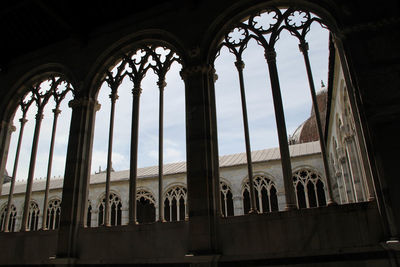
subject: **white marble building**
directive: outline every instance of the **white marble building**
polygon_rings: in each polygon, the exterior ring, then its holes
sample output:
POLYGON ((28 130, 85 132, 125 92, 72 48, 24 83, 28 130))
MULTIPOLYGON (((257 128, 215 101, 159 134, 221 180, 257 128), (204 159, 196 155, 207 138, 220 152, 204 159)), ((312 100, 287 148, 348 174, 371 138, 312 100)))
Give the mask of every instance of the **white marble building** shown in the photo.
MULTIPOLYGON (((222 191, 226 199, 222 198, 222 214, 229 216, 243 215, 246 211, 244 205, 244 192, 248 178, 245 153, 220 156, 220 185, 227 184, 222 191), (228 209, 233 205, 233 213, 228 209)), ((164 165, 164 176, 163 189, 164 201, 171 203, 165 209, 165 216, 166 221, 187 219, 188 213, 186 206, 186 162, 179 162, 164 165), (185 219, 181 214, 185 213, 185 219), (184 205, 175 204, 180 202, 184 205)), ((285 206, 285 199, 282 172, 278 147, 252 152, 254 176, 263 179, 268 178, 276 190, 278 210, 283 211, 285 206)), ((325 186, 326 182, 321 157, 319 141, 291 145, 290 150, 293 173, 303 170, 309 170, 317 175, 325 186)), ((111 215, 111 225, 128 224, 129 170, 111 172, 111 193, 113 197, 110 212, 116 215, 111 215)), ((155 214, 152 215, 151 221, 158 217, 159 212, 158 205, 158 166, 138 168, 137 199, 147 200, 146 205, 151 204, 155 214)), ((103 216, 102 203, 105 193, 105 183, 106 175, 104 171, 92 175, 90 181, 88 214, 86 225, 92 227, 97 227, 99 223, 99 216, 103 216)), ((41 229, 43 222, 43 207, 45 180, 38 179, 33 183, 32 203, 29 221, 29 229, 41 229)), ((48 228, 55 229, 59 220, 60 204, 62 192, 63 179, 52 179, 50 186, 48 218, 48 228)), ((14 231, 20 229, 20 223, 22 215, 26 185, 26 181, 15 183, 13 204, 16 210, 14 231)), ((1 224, 3 229, 5 213, 10 183, 5 183, 3 187, 4 194, 0 197, 1 224)), ((262 182, 254 181, 258 211, 268 212, 275 209, 260 206, 264 195, 261 194, 262 182)), ((268 195, 270 199, 266 202, 271 203, 271 195, 268 188, 268 195)), ((306 195, 307 207, 314 205, 308 202, 308 197, 306 195)), ((138 219, 141 223, 142 217, 138 213, 138 219)))

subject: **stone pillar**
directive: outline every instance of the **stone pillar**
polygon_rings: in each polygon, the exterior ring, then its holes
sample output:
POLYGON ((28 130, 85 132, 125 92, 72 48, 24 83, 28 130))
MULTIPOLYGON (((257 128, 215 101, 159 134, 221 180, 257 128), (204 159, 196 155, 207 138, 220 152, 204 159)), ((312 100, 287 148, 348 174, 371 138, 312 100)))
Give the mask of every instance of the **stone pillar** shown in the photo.
POLYGON ((233 198, 234 216, 244 215, 243 200, 243 196, 241 195, 234 195, 233 198))
POLYGON ((121 225, 127 225, 129 222, 129 208, 128 203, 124 203, 122 207, 122 212, 121 225))
POLYGON ((215 169, 219 165, 215 165, 215 159, 218 155, 213 142, 215 139, 213 127, 212 112, 214 107, 212 107, 213 100, 210 94, 211 85, 214 81, 214 72, 213 67, 205 63, 199 57, 200 52, 196 50, 193 54, 191 59, 181 73, 183 79, 185 83, 186 111, 187 169, 188 206, 189 214, 189 228, 188 253, 194 254, 193 261, 196 261, 197 256, 211 256, 217 254, 217 222, 219 211, 219 207, 214 196, 220 196, 217 190, 219 178, 215 174, 215 169))
POLYGON ((15 128, 12 124, 12 122, 2 121, 0 123, 0 197, 2 194, 2 186, 4 181, 4 177, 5 169, 7 161, 9 147, 10 143, 11 135, 13 131, 15 128))
MULTIPOLYGON (((286 198, 285 193, 278 193, 277 197, 278 201, 278 209, 279 211, 283 211, 285 210, 287 206, 286 202, 286 198)), ((297 194, 296 197, 297 199, 297 194)))
POLYGON ((355 136, 350 134, 345 137, 345 141, 347 153, 349 160, 350 168, 354 182, 356 200, 359 201, 365 201, 366 199, 366 193, 365 186, 366 186, 363 182, 359 159, 357 154, 355 150, 354 137, 355 136))
POLYGON ((157 201, 156 200, 155 208, 156 222, 158 217, 159 219, 159 205, 157 201))
POLYGON ((344 189, 347 198, 347 202, 350 203, 355 202, 355 197, 353 187, 353 183, 349 169, 348 162, 343 150, 344 149, 338 149, 339 158, 339 162, 343 181, 343 183, 345 190, 344 189))
POLYGON ((91 223, 91 227, 98 227, 98 214, 99 212, 98 207, 96 207, 92 206, 92 210, 91 223))
MULTIPOLYGON (((398 92, 400 81, 399 71, 400 63, 392 59, 400 57, 400 51, 398 47, 400 36, 397 25, 398 17, 393 12, 393 5, 379 5, 365 14, 366 19, 370 16, 371 20, 365 20, 356 27, 350 25, 336 38, 335 43, 338 50, 349 95, 349 100, 352 105, 357 137, 366 169, 371 171, 376 199, 387 239, 394 240, 399 244, 400 214, 400 182, 398 178, 399 151, 398 134, 400 130, 398 106, 400 99, 398 92)), ((348 12, 357 12, 359 5, 354 5, 348 12)))
POLYGON ((81 96, 76 96, 74 100, 70 101, 69 105, 72 109, 72 113, 69 136, 62 197, 60 227, 58 233, 57 253, 56 259, 72 261, 77 257, 77 240, 79 228, 83 226, 88 194, 90 175, 93 137, 94 132, 95 112, 99 107, 97 101, 92 98, 81 96))

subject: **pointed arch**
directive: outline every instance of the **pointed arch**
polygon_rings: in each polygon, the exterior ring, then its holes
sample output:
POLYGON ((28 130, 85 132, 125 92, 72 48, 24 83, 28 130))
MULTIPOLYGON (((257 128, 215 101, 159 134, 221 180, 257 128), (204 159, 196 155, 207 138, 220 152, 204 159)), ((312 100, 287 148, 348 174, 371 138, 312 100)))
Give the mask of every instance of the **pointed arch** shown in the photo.
POLYGON ((301 167, 296 170, 293 174, 293 185, 295 189, 296 193, 297 203, 298 208, 308 208, 326 206, 326 192, 324 180, 317 170, 315 170, 310 167, 301 167))

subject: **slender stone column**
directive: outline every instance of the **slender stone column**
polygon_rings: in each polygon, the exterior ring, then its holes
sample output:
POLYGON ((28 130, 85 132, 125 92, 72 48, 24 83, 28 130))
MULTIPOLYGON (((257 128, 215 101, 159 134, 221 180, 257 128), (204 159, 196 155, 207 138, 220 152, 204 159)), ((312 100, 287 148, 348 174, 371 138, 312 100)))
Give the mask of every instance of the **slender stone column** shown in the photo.
POLYGON ((54 116, 53 120, 52 133, 51 138, 49 155, 47 172, 46 181, 45 193, 43 207, 43 216, 42 223, 43 221, 42 227, 44 230, 48 229, 47 222, 48 199, 50 183, 50 179, 51 175, 53 158, 54 146, 56 132, 58 117, 61 112, 61 110, 57 107, 53 110, 54 116))
POLYGON ((9 222, 12 202, 13 202, 13 198, 15 183, 17 173, 19 158, 21 146, 23 135, 25 125, 27 121, 26 116, 26 112, 24 112, 22 118, 18 121, 20 121, 20 129, 18 138, 16 151, 13 169, 10 187, 8 198, 7 207, 7 211, 4 226, 5 224, 4 231, 7 232, 10 230, 8 226, 9 226, 9 222))
POLYGON ((118 98, 117 92, 117 88, 112 88, 112 93, 110 94, 111 104, 110 120, 109 127, 109 131, 108 150, 107 159, 106 180, 105 205, 105 220, 104 225, 106 226, 110 226, 110 180, 112 165, 112 157, 113 135, 114 127, 115 107, 115 103, 118 98))
MULTIPOLYGON (((222 209, 221 209, 220 188, 220 182, 219 163, 218 142, 217 119, 216 114, 217 114, 216 110, 215 95, 215 82, 217 81, 218 77, 215 71, 214 66, 208 80, 209 91, 210 93, 210 113, 211 127, 210 127, 212 147, 211 148, 214 154, 212 165, 214 180, 214 190, 213 194, 214 196, 215 206, 220 208, 216 208, 216 216, 221 218, 221 213, 222 209)), ((188 213, 186 213, 186 214, 188 218, 188 213)))
MULTIPOLYGON (((163 190, 163 122, 164 114, 163 116, 164 106, 164 89, 166 86, 165 78, 161 77, 157 84, 159 88, 159 140, 158 167, 158 198, 162 200, 163 190)), ((164 222, 164 205, 163 201, 159 201, 159 214, 158 221, 160 222, 164 222)), ((178 211, 178 215, 179 217, 179 213, 178 211)))
POLYGON ((139 113, 140 97, 142 90, 140 87, 140 83, 134 85, 132 92, 133 97, 132 110, 131 137, 130 163, 129 184, 129 224, 132 225, 137 223, 136 216, 136 195, 137 187, 136 189, 137 179, 138 143, 139 127, 139 113))
POLYGON ((250 209, 249 213, 257 213, 256 200, 253 179, 253 172, 251 152, 250 139, 249 128, 248 123, 247 108, 245 92, 243 73, 243 70, 245 65, 243 61, 240 59, 234 63, 238 71, 239 76, 240 88, 241 98, 242 110, 244 130, 245 139, 246 153, 247 165, 249 181, 250 195, 250 209))
POLYGON ((283 107, 278 74, 276 63, 276 54, 275 50, 271 48, 265 52, 265 57, 267 61, 269 70, 271 86, 275 112, 276 122, 278 134, 282 168, 283 178, 285 191, 286 201, 286 210, 291 210, 297 208, 296 201, 296 197, 293 184, 291 163, 290 158, 289 147, 287 137, 287 133, 285 120, 283 107))
POLYGON ((25 198, 23 214, 22 221, 21 231, 29 231, 28 226, 28 220, 29 208, 31 197, 33 181, 35 169, 37 152, 39 138, 42 119, 43 119, 43 108, 39 107, 38 112, 36 115, 36 120, 34 133, 31 152, 29 168, 25 198))
POLYGON ((310 89, 313 105, 317 127, 318 132, 321 151, 327 184, 327 204, 329 205, 336 204, 331 196, 333 195, 332 190, 331 178, 330 176, 329 167, 326 150, 325 140, 323 132, 320 114, 316 95, 311 66, 309 59, 308 51, 309 47, 308 42, 302 41, 299 45, 300 51, 302 52, 305 62, 310 89))

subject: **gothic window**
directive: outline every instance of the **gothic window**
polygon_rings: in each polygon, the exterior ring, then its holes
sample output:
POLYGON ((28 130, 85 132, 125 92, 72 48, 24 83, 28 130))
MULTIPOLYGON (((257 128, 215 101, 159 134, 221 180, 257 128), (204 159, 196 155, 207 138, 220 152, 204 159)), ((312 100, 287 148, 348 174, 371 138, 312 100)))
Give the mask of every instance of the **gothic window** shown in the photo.
POLYGON ((51 230, 58 229, 60 221, 61 206, 61 200, 59 199, 52 199, 54 200, 50 200, 48 205, 47 216, 46 223, 47 221, 47 228, 51 230))
POLYGON ((92 210, 92 206, 90 201, 88 201, 87 213, 86 216, 87 216, 86 219, 86 227, 91 227, 92 210))
POLYGON ((325 187, 321 177, 314 171, 310 169, 305 168, 297 171, 293 175, 293 181, 297 199, 297 204, 298 208, 308 208, 325 206, 326 202, 325 187))
POLYGON ((39 216, 40 212, 38 204, 35 202, 31 201, 29 207, 28 220, 27 229, 31 230, 29 231, 34 231, 38 230, 38 226, 39 216))
MULTIPOLYGON (((256 199, 256 204, 257 210, 261 213, 265 213, 273 211, 278 211, 278 207, 277 192, 275 184, 272 180, 263 175, 258 175, 253 177, 253 182, 255 191, 256 199)), ((244 186, 243 190, 244 212, 247 215, 250 211, 250 203, 249 205, 250 199, 250 188, 248 179, 247 179, 244 186)))
POLYGON ((156 219, 155 200, 154 196, 149 192, 145 190, 142 189, 137 191, 137 219, 138 223, 146 223, 155 222, 156 219))
MULTIPOLYGON (((136 185, 138 176, 137 168, 147 166, 158 165, 159 200, 164 195, 163 188, 163 167, 166 162, 184 161, 186 153, 185 134, 185 109, 184 86, 179 74, 181 67, 181 60, 177 53, 170 47, 143 42, 136 45, 132 45, 104 71, 98 98, 101 108, 96 115, 106 119, 107 123, 97 123, 95 131, 92 162, 92 166, 106 165, 105 171, 106 177, 105 189, 106 199, 110 193, 110 183, 113 170, 129 170, 129 223, 133 224, 138 221, 136 216, 142 215, 143 205, 147 206, 151 204, 147 198, 136 200, 137 190, 136 185), (171 157, 169 151, 174 151, 171 157), (158 152, 154 156, 154 150, 158 152), (141 118, 145 115, 145 119, 141 118)), ((104 215, 108 214, 107 210, 112 208, 107 202, 104 207, 104 215)), ((157 210, 163 210, 164 201, 159 201, 157 210)), ((105 217, 106 225, 110 223, 111 218, 105 217)))
POLYGON ((164 202, 164 219, 167 221, 181 221, 186 219, 187 209, 187 189, 181 186, 176 186, 170 189, 169 189, 165 195, 164 202))
MULTIPOLYGON (((238 20, 233 23, 230 30, 223 33, 220 37, 220 43, 215 49, 214 64, 219 78, 215 82, 215 96, 218 130, 219 155, 238 153, 244 148, 245 161, 247 165, 248 187, 243 193, 245 210, 266 212, 276 209, 276 203, 268 202, 271 194, 265 187, 258 191, 254 188, 253 159, 256 150, 279 147, 284 187, 292 192, 285 192, 287 209, 292 209, 296 204, 290 195, 294 194, 292 184, 292 167, 290 155, 287 129, 295 129, 306 120, 310 132, 304 142, 323 140, 322 115, 324 111, 320 110, 319 102, 314 82, 314 77, 319 76, 318 80, 325 79, 328 70, 329 32, 321 19, 310 12, 293 7, 282 8, 269 7, 246 14, 242 20, 238 20), (310 60, 318 53, 318 61, 312 61, 319 67, 312 69, 310 60), (317 34, 320 38, 317 43, 314 38, 317 34), (294 106, 300 99, 303 104, 294 106), (281 62, 282 58, 289 60, 281 62), (292 80, 296 75, 296 81, 292 80)), ((323 160, 325 173, 329 178, 329 168, 326 160, 323 160)), ((320 142, 322 157, 326 158, 324 142, 320 142)), ((276 187, 272 192, 276 194, 276 187)))
POLYGON ((60 175, 64 174, 65 159, 67 144, 65 141, 65 137, 68 133, 71 110, 68 106, 68 102, 72 99, 74 92, 71 84, 62 77, 54 75, 50 75, 47 80, 33 81, 25 85, 27 89, 25 93, 18 101, 19 107, 13 115, 16 128, 17 135, 12 135, 10 143, 10 153, 6 168, 12 170, 10 190, 8 196, 8 202, 11 203, 14 196, 14 185, 17 177, 26 177, 27 189, 22 214, 21 228, 26 229, 36 230, 38 226, 37 223, 39 209, 33 208, 31 200, 33 184, 34 178, 45 177, 46 183, 44 190, 44 205, 43 210, 45 214, 48 209, 48 200, 50 181, 51 177, 55 175, 60 175), (45 168, 36 168, 37 165, 46 166, 45 168), (53 161, 56 156, 57 160, 53 161))
MULTIPOLYGON (((9 213, 8 230, 10 232, 14 232, 15 230, 16 219, 17 211, 15 206, 13 205, 11 205, 11 212, 9 213)), ((4 207, 1 212, 0 219, 0 231, 5 231, 5 227, 7 212, 7 206, 4 206, 4 207)))
POLYGON ((222 182, 220 182, 220 186, 221 204, 221 213, 223 217, 232 216, 234 215, 233 198, 231 189, 226 183, 222 182))
MULTIPOLYGON (((111 223, 110 225, 112 226, 121 225, 122 213, 122 205, 120 197, 114 193, 110 193, 109 197, 110 213, 109 215, 111 223)), ((105 210, 106 212, 105 205, 105 197, 103 197, 102 201, 99 206, 98 225, 100 226, 105 224, 105 210)))

